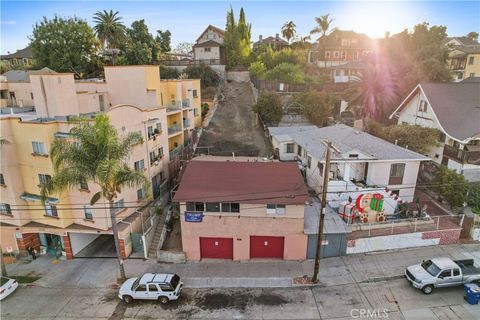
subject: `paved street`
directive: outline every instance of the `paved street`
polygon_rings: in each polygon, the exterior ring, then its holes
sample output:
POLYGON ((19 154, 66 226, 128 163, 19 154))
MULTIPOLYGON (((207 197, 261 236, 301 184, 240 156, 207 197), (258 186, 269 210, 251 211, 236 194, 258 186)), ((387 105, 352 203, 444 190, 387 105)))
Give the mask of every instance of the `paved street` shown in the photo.
MULTIPOLYGON (((11 296, 1 302, 1 319, 221 319, 345 319, 360 318, 360 312, 374 314, 371 318, 408 319, 479 319, 480 306, 470 306, 464 302, 462 287, 438 290, 430 295, 425 295, 411 287, 401 275, 405 266, 428 256, 450 256, 456 258, 475 258, 478 264, 480 257, 480 245, 453 245, 371 254, 362 254, 322 260, 321 285, 314 287, 263 288, 186 288, 180 300, 164 306, 156 302, 136 302, 127 306, 116 297, 117 289, 108 288, 114 280, 110 275, 115 274, 115 261, 111 259, 78 259, 53 265, 46 259, 29 264, 10 266, 9 271, 13 274, 25 274, 33 271, 34 266, 43 277, 33 285, 20 288, 11 296)), ((228 276, 230 267, 237 265, 233 272, 240 273, 244 270, 251 270, 244 279, 259 277, 255 269, 266 279, 266 268, 272 268, 272 277, 303 274, 311 269, 292 270, 291 268, 311 268, 311 262, 284 263, 280 262, 236 263, 212 262, 177 265, 163 265, 141 260, 128 260, 126 264, 128 275, 149 271, 176 270, 185 275, 186 284, 211 277, 215 269, 224 277, 228 276), (202 271, 204 276, 199 276, 202 271)))

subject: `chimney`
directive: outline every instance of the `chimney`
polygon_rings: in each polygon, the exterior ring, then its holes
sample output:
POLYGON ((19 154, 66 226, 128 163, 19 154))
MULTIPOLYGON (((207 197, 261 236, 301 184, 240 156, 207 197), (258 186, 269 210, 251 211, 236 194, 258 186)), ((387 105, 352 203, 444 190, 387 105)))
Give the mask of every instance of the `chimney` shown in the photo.
POLYGON ((276 33, 276 39, 279 39, 279 33, 276 33))
POLYGON ((263 36, 261 35, 259 35, 259 41, 262 41, 263 40, 263 36))

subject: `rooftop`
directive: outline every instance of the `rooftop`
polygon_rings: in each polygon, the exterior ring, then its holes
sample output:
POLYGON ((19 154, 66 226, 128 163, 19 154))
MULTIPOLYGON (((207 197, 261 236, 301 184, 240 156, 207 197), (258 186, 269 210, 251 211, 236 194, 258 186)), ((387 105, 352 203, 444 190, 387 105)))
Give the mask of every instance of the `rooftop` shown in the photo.
MULTIPOLYGON (((336 213, 334 209, 327 205, 325 212, 324 226, 323 229, 324 234, 330 234, 349 233, 352 231, 350 226, 347 225, 342 219, 339 214, 336 213)), ((319 201, 315 201, 308 205, 305 206, 304 233, 307 234, 317 234, 318 232, 319 221, 320 205, 319 201)))
MULTIPOLYGON (((326 148, 323 140, 329 140, 343 154, 353 151, 362 153, 374 160, 429 160, 426 157, 413 151, 406 149, 374 136, 342 124, 320 128, 314 126, 292 127, 272 127, 268 129, 272 136, 280 136, 285 141, 285 135, 289 135, 296 143, 304 148, 319 160, 324 160, 326 148)), ((337 157, 334 154, 333 158, 337 157)))
POLYGON ((30 75, 43 74, 54 74, 58 73, 49 68, 46 67, 39 70, 10 70, 1 75, 4 76, 8 82, 28 82, 30 81, 29 77, 30 75))
POLYGON ((309 201, 308 192, 302 176, 296 163, 274 162, 239 162, 227 161, 223 162, 213 161, 190 161, 185 170, 179 187, 174 197, 175 202, 195 201, 210 202, 233 202, 259 204, 275 203, 289 205, 302 205, 309 201))
POLYGON ((18 50, 14 53, 0 56, 0 59, 14 59, 31 58, 33 57, 32 50, 30 46, 26 47, 26 48, 18 50))

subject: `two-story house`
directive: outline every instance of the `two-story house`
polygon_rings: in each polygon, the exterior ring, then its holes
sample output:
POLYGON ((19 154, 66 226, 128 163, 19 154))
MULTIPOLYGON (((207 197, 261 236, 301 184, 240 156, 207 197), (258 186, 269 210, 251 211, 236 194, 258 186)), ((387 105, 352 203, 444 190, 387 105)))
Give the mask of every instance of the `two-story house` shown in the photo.
POLYGON ((31 47, 30 46, 23 49, 19 50, 18 50, 14 53, 10 53, 6 55, 1 55, 0 58, 0 63, 7 66, 12 67, 25 67, 27 68, 32 67, 33 61, 33 56, 31 47))
POLYGON ((420 83, 411 91, 394 112, 390 115, 390 119, 395 118, 399 124, 409 124, 432 128, 436 128, 442 132, 439 146, 432 147, 428 155, 432 160, 439 164, 443 164, 456 171, 463 174, 468 181, 480 181, 480 84, 479 78, 471 78, 457 83, 420 83))
POLYGON ((324 38, 322 37, 318 39, 316 43, 312 45, 308 52, 308 62, 317 64, 320 68, 327 68, 340 65, 359 60, 364 56, 372 52, 374 47, 374 41, 366 35, 357 33, 353 31, 336 30, 324 38))
POLYGON ((305 205, 309 200, 308 192, 296 163, 246 161, 237 157, 228 161, 224 159, 206 161, 201 158, 195 158, 188 163, 177 191, 173 200, 180 204, 182 244, 187 260, 198 260, 208 258, 243 260, 258 258, 272 258, 290 260, 302 260, 306 258, 307 236, 304 232, 304 215, 305 205))
POLYGON ((424 156, 348 126, 340 124, 338 125, 320 128, 314 126, 298 127, 272 127, 268 128, 273 146, 280 160, 285 161, 300 161, 303 168, 303 173, 309 186, 318 192, 322 191, 326 151, 326 141, 330 141, 336 151, 332 153, 331 163, 329 175, 329 190, 347 191, 374 188, 378 189, 387 188, 404 201, 409 202, 413 200, 418 172, 421 161, 429 160, 424 156))
POLYGON ((194 59, 195 63, 201 63, 217 65, 225 65, 225 49, 223 45, 225 31, 215 26, 209 25, 202 33, 197 39, 195 44, 193 45, 194 59))
POLYGON ((271 36, 264 38, 263 39, 263 35, 259 35, 259 37, 258 41, 253 43, 253 47, 259 46, 262 45, 267 45, 271 47, 275 50, 279 50, 281 49, 289 46, 289 43, 280 37, 278 33, 277 34, 276 32, 275 37, 271 36))
POLYGON ((446 37, 442 44, 449 49, 449 56, 448 61, 449 67, 454 76, 452 81, 458 82, 471 77, 480 77, 480 44, 475 40, 468 37, 446 37))

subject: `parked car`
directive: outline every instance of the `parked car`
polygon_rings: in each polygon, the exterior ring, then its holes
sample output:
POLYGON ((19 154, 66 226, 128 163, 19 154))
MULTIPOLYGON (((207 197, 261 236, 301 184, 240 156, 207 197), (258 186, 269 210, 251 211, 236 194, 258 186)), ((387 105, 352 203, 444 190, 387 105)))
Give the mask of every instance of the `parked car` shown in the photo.
POLYGON ((147 273, 140 277, 128 279, 125 283, 123 283, 119 291, 119 298, 128 303, 129 303, 136 299, 149 300, 157 300, 165 304, 172 300, 177 300, 179 297, 183 287, 183 282, 180 281, 180 277, 175 274, 161 274, 147 273))
POLYGON ((16 280, 6 277, 1 276, 0 279, 0 285, 1 283, 0 292, 0 300, 2 300, 13 292, 15 291, 18 286, 18 282, 16 280))
POLYGON ((467 283, 480 283, 480 268, 474 267, 474 259, 460 260, 452 260, 449 258, 433 258, 435 259, 425 260, 420 264, 407 267, 405 274, 408 281, 412 283, 413 287, 422 290, 423 293, 427 294, 431 294, 435 288, 455 286, 467 283))

